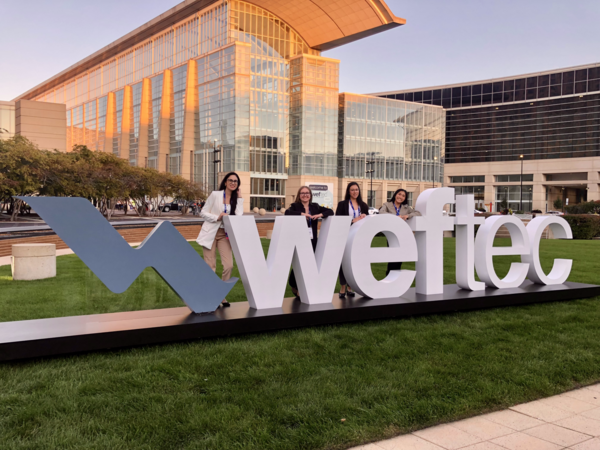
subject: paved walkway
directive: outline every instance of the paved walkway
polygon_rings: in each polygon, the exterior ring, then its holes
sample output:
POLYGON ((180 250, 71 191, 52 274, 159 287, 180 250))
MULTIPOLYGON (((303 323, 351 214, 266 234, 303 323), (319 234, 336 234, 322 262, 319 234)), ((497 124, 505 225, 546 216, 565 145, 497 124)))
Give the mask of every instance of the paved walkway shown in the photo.
POLYGON ((512 407, 507 410, 492 413, 452 423, 436 426, 384 441, 357 447, 351 450, 508 450, 600 450, 600 383, 586 388, 572 391, 556 396, 512 407))

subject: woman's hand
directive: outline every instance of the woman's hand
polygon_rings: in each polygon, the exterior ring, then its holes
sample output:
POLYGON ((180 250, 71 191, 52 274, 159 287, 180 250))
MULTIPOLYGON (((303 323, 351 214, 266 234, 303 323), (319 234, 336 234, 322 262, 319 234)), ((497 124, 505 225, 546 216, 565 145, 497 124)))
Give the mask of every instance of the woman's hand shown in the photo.
POLYGON ((319 214, 317 214, 309 217, 311 217, 311 219, 316 220, 323 217, 323 214, 321 213, 319 214))
POLYGON ((355 223, 365 218, 366 216, 365 214, 361 214, 360 216, 352 220, 352 223, 355 223))
POLYGON ((406 221, 407 219, 408 221, 409 216, 407 215, 402 215, 399 217, 406 221))
POLYGON ((223 216, 227 216, 229 214, 222 212, 221 212, 218 217, 217 220, 217 221, 221 221, 223 217, 223 216))

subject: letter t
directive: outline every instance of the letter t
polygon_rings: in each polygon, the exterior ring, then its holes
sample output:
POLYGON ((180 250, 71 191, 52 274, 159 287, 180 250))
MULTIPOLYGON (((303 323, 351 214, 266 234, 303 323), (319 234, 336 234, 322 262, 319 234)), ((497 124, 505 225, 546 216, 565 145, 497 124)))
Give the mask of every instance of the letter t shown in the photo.
POLYGON ((456 215, 455 219, 456 229, 456 282, 460 288, 474 291, 485 290, 485 283, 476 281, 474 274, 474 253, 475 225, 482 225, 486 219, 474 216, 475 203, 473 194, 461 195, 456 197, 456 215))

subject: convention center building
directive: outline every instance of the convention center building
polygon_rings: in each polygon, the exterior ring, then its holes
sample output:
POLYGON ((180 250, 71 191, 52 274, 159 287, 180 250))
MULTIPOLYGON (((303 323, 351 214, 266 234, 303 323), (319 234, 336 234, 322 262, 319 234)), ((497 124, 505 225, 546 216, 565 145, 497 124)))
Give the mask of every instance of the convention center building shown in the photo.
POLYGON ((406 20, 396 17, 382 0, 226 0, 187 0, 13 100, 2 104, 7 112, 12 106, 15 132, 27 135, 23 124, 40 122, 39 106, 44 103, 58 119, 63 114, 67 119, 43 130, 56 132, 58 126, 64 126, 64 143, 47 141, 39 146, 68 151, 81 143, 96 151, 111 152, 129 161, 131 165, 171 172, 202 184, 210 192, 219 174, 235 170, 241 176, 246 208, 262 207, 271 210, 289 205, 301 185, 311 185, 316 192, 327 193, 332 204, 342 198, 348 181, 358 181, 371 205, 379 207, 399 186, 409 190, 412 203, 425 188, 440 184, 443 176, 445 113, 440 105, 339 92, 339 61, 320 55, 324 51, 403 25, 406 20))
POLYGON ((379 93, 382 98, 441 106, 446 110, 446 143, 444 185, 455 187, 457 193, 473 193, 478 204, 490 211, 499 211, 505 200, 511 210, 538 211, 546 212, 555 209, 555 203, 569 205, 591 200, 600 200, 600 63, 523 75, 450 85, 379 93))

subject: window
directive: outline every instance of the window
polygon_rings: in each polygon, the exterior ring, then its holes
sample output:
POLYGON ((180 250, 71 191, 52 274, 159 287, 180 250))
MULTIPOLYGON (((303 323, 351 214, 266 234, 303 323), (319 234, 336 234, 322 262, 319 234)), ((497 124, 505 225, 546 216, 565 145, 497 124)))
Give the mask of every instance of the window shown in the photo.
MULTIPOLYGON (((497 175, 495 176, 496 182, 519 182, 521 181, 521 177, 520 173, 515 175, 497 175)), ((523 181, 532 182, 533 182, 533 174, 523 174, 523 181)))
POLYGON ((527 212, 532 210, 532 196, 533 186, 523 186, 523 193, 522 198, 519 184, 512 186, 496 186, 495 201, 496 211, 501 212, 504 208, 504 206, 514 211, 523 210, 521 211, 527 212))
POLYGON ((368 190, 368 206, 371 207, 377 207, 375 206, 376 196, 376 191, 374 190, 368 190))
POLYGON ((485 176, 452 176, 451 178, 450 176, 451 182, 452 183, 484 183, 485 181, 485 176))
MULTIPOLYGON (((460 186, 458 187, 454 187, 455 191, 455 196, 462 195, 470 194, 474 195, 475 204, 476 208, 484 208, 485 206, 484 200, 485 186, 460 186)), ((454 211, 454 208, 451 209, 454 211)))

